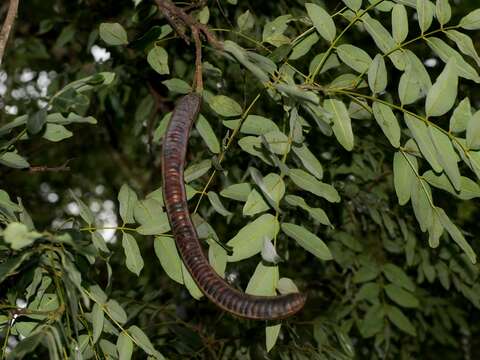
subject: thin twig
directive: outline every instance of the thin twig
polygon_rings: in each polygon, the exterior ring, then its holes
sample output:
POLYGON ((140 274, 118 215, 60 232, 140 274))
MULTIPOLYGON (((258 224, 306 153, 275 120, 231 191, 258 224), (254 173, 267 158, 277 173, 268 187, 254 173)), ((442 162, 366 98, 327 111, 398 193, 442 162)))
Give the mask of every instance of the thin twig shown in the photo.
POLYGON ((1 65, 7 42, 8 42, 9 36, 14 23, 15 18, 18 10, 19 0, 10 0, 8 11, 3 25, 0 34, 0 65, 1 65))
POLYGON ((69 160, 60 166, 54 167, 49 167, 44 165, 38 166, 32 166, 27 170, 31 173, 48 172, 63 172, 70 171, 70 166, 69 168, 68 164, 70 160, 69 160))
POLYGON ((176 6, 169 0, 155 0, 158 7, 163 13, 171 25, 182 39, 189 45, 189 39, 185 34, 184 27, 189 27, 193 32, 195 28, 200 33, 202 33, 206 37, 208 42, 214 47, 220 50, 223 49, 222 43, 211 33, 206 25, 200 23, 182 9, 181 9, 176 6))

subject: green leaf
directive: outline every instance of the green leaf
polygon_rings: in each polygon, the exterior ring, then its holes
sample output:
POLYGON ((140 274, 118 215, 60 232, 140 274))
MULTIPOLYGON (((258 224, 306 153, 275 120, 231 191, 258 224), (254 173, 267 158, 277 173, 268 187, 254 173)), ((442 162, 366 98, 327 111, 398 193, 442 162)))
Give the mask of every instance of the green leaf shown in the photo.
POLYGON ((155 253, 159 260, 162 267, 169 277, 178 283, 183 284, 182 267, 182 260, 181 260, 173 238, 166 236, 156 236, 154 242, 154 247, 155 253))
POLYGON ((73 133, 67 129, 62 125, 47 123, 46 126, 45 131, 42 136, 47 140, 51 141, 52 142, 58 142, 71 137, 73 136, 73 133))
POLYGON ((217 138, 213 129, 207 119, 202 115, 200 115, 195 125, 196 128, 202 138, 212 153, 216 154, 220 153, 220 144, 217 138))
POLYGON ((150 341, 148 337, 140 328, 135 325, 129 326, 128 332, 132 337, 137 345, 144 350, 147 354, 152 356, 158 360, 165 360, 162 354, 156 350, 150 341))
MULTIPOLYGON (((167 214, 163 212, 158 212, 160 213, 155 214, 154 218, 141 223, 141 227, 140 225, 136 230, 137 232, 143 235, 159 235, 168 232, 170 229, 170 225, 168 219, 167 214)), ((187 196, 188 198, 188 193, 187 196)))
POLYGON ((331 42, 335 39, 336 31, 336 27, 334 22, 328 12, 318 5, 313 3, 306 3, 305 5, 308 15, 312 21, 313 25, 321 36, 327 41, 331 42))
POLYGON ((345 4, 349 8, 354 11, 358 11, 361 7, 362 3, 362 0, 342 0, 345 4))
POLYGON ((443 226, 447 231, 451 237, 464 252, 472 263, 472 264, 476 264, 477 258, 475 252, 465 239, 463 235, 459 229, 455 225, 446 214, 443 209, 436 207, 435 209, 443 226))
POLYGON ((206 160, 204 160, 199 163, 195 164, 193 164, 187 167, 184 172, 184 179, 186 183, 188 183, 201 177, 207 173, 211 167, 212 163, 210 159, 206 160))
POLYGON ((199 300, 203 297, 203 293, 201 291, 198 287, 196 283, 193 279, 190 273, 183 262, 182 263, 181 265, 182 269, 183 282, 190 294, 194 299, 199 300))
POLYGON ((355 46, 348 44, 344 44, 337 47, 337 53, 339 57, 343 62, 354 70, 362 74, 363 73, 367 72, 372 62, 372 60, 368 53, 361 49, 355 46))
POLYGON ((408 15, 405 6, 400 4, 396 4, 392 10, 392 31, 393 39, 399 44, 403 43, 406 39, 408 35, 409 29, 408 15))
POLYGON ((285 185, 283 179, 278 175, 273 173, 269 174, 263 179, 261 175, 255 168, 250 168, 252 177, 261 190, 268 203, 265 202, 260 194, 254 189, 249 195, 246 203, 243 209, 243 215, 250 216, 269 209, 269 205, 277 211, 280 211, 278 206, 285 193, 285 185))
POLYGON ((279 131, 278 126, 271 120, 262 116, 256 115, 248 115, 244 121, 240 129, 240 133, 255 135, 263 135, 269 132, 274 131, 279 131))
POLYGON ((422 154, 436 172, 440 173, 443 169, 441 165, 437 159, 437 152, 433 143, 430 137, 428 129, 426 125, 422 120, 415 117, 407 113, 405 113, 404 119, 414 138, 420 149, 422 154))
POLYGON ((15 250, 19 250, 32 244, 34 241, 42 236, 41 234, 35 231, 29 231, 28 227, 21 223, 16 222, 12 222, 7 225, 3 232, 3 236, 6 243, 10 244, 11 248, 15 250))
POLYGON ((93 214, 89 207, 79 198, 78 198, 72 190, 70 190, 70 193, 73 198, 78 205, 80 209, 80 215, 83 220, 89 225, 95 224, 94 223, 94 219, 95 219, 93 214))
POLYGON ((387 309, 386 314, 389 320, 396 326, 401 330, 408 334, 412 336, 416 336, 416 332, 415 328, 408 318, 407 318, 399 308, 394 306, 388 306, 387 309))
POLYGON ((25 168, 29 168, 31 166, 30 165, 27 160, 15 152, 6 152, 0 156, 0 164, 2 164, 9 167, 19 169, 25 168))
POLYGON ((171 92, 181 94, 187 94, 191 92, 192 90, 191 86, 186 82, 183 80, 176 78, 166 80, 161 82, 171 91, 171 92))
POLYGON ((446 33, 449 39, 455 42, 460 51, 464 54, 473 58, 476 62, 478 67, 480 65, 480 57, 477 52, 473 43, 472 39, 467 35, 455 30, 448 30, 446 33))
POLYGON ((290 150, 291 146, 288 138, 283 132, 276 130, 268 132, 264 135, 265 139, 269 145, 271 150, 276 154, 283 155, 287 154, 290 150))
POLYGON ((354 283, 359 283, 368 282, 377 278, 380 273, 380 270, 378 266, 374 263, 367 263, 369 264, 363 266, 357 271, 355 273, 352 279, 354 283))
POLYGON ((477 183, 470 179, 466 177, 461 176, 461 181, 460 192, 457 192, 452 185, 452 184, 448 177, 444 173, 438 176, 432 171, 427 171, 421 176, 430 184, 438 188, 446 191, 454 195, 463 200, 470 200, 475 198, 480 197, 480 187, 477 183))
POLYGON ((415 290, 415 285, 411 278, 407 275, 403 269, 398 266, 391 263, 388 263, 383 266, 383 272, 386 277, 390 282, 406 289, 412 292, 415 290))
POLYGON ((234 184, 227 187, 220 192, 220 195, 224 197, 239 201, 245 202, 251 192, 251 187, 249 183, 240 183, 238 184, 234 184))
POLYGON ((459 24, 462 28, 469 30, 476 30, 480 29, 480 9, 476 9, 468 14, 462 18, 459 24))
POLYGON ((437 158, 442 167, 444 168, 445 172, 451 181, 456 190, 460 190, 461 186, 461 176, 460 171, 458 165, 459 158, 454 149, 451 141, 449 137, 438 129, 432 126, 429 126, 429 130, 430 136, 435 147, 437 152, 437 158))
POLYGON ((275 324, 277 325, 266 326, 266 348, 267 352, 271 352, 270 351, 275 345, 279 336, 281 327, 281 324, 275 324))
POLYGON ((117 343, 116 344, 119 357, 119 360, 130 360, 132 356, 133 352, 133 343, 131 339, 124 330, 119 335, 117 339, 117 343))
POLYGON ((464 60, 460 53, 452 48, 442 40, 438 38, 432 36, 425 39, 428 45, 440 58, 444 63, 455 60, 456 62, 456 67, 457 75, 464 78, 480 83, 480 78, 477 71, 468 63, 464 60))
POLYGON ((255 20, 253 16, 250 12, 249 10, 248 10, 243 13, 237 18, 237 25, 240 31, 244 32, 248 31, 253 28, 255 24, 255 20))
POLYGON ((301 226, 290 223, 282 223, 281 226, 283 232, 290 237, 297 241, 299 245, 317 257, 322 260, 329 260, 334 259, 327 245, 317 236, 301 226))
POLYGON ((136 194, 127 184, 123 184, 120 190, 118 195, 119 207, 119 212, 122 219, 126 223, 135 223, 134 214, 134 208, 138 200, 138 198, 136 194))
POLYGON ((333 228, 333 226, 328 218, 328 217, 324 210, 320 208, 313 208, 308 205, 304 199, 298 196, 294 195, 287 195, 284 200, 289 204, 293 206, 297 206, 308 212, 313 219, 321 224, 329 226, 333 228))
POLYGON ((110 299, 105 305, 105 309, 108 315, 115 321, 121 324, 123 324, 127 322, 127 315, 125 311, 118 302, 112 299, 110 299))
POLYGON ((325 199, 330 202, 340 202, 340 197, 336 189, 332 186, 328 184, 321 182, 314 177, 308 173, 300 169, 290 169, 289 174, 290 179, 299 187, 316 195, 325 199))
POLYGON ((428 93, 426 101, 426 113, 428 117, 435 116, 441 116, 448 112, 453 106, 457 97, 458 77, 456 70, 456 63, 453 57, 447 64, 428 93))
POLYGON ((41 109, 29 116, 27 122, 27 129, 29 134, 35 134, 39 133, 42 129, 46 122, 47 115, 47 111, 45 109, 41 109))
POLYGON ((221 276, 222 278, 225 277, 225 273, 227 262, 227 253, 225 249, 221 246, 215 240, 209 239, 208 243, 209 243, 208 257, 211 265, 213 267, 217 274, 221 276))
POLYGON ((318 105, 319 103, 319 99, 318 95, 311 91, 308 91, 304 88, 296 85, 292 85, 283 83, 275 84, 274 83, 274 87, 279 91, 283 93, 287 96, 302 102, 307 102, 318 105))
POLYGON ((308 148, 304 143, 300 146, 293 146, 292 150, 299 158, 305 168, 313 175, 319 179, 323 179, 323 168, 319 160, 315 156, 308 148))
POLYGON ((218 114, 222 116, 227 117, 240 116, 242 113, 242 109, 240 105, 234 100, 229 97, 222 95, 218 95, 213 97, 209 104, 212 109, 218 114))
POLYGON ((402 106, 411 104, 419 100, 422 96, 422 89, 421 85, 418 80, 417 76, 415 72, 411 71, 411 67, 409 63, 406 70, 402 76, 401 76, 398 88, 398 92, 399 96, 402 106))
POLYGON ((467 125, 466 134, 466 144, 469 149, 477 150, 480 149, 480 111, 477 111, 470 119, 467 125))
POLYGON ((373 39, 378 48, 385 54, 390 52, 389 57, 394 65, 398 70, 405 70, 406 63, 405 60, 405 54, 401 51, 397 51, 390 53, 391 50, 397 46, 395 41, 388 30, 381 24, 378 20, 374 19, 367 14, 365 14, 361 19, 363 22, 366 30, 370 35, 373 39))
POLYGON ((313 33, 308 36, 301 41, 296 45, 294 46, 292 51, 289 57, 290 60, 295 60, 300 58, 310 52, 312 47, 318 42, 320 38, 319 37, 316 33, 313 33))
POLYGON ((128 39, 127 34, 125 30, 121 24, 117 23, 101 23, 99 29, 99 34, 103 41, 110 45, 116 46, 117 45, 124 45, 128 44, 128 39))
POLYGON ((210 190, 207 194, 209 200, 216 212, 223 216, 228 216, 233 214, 227 210, 224 206, 216 193, 210 190))
POLYGON ((277 285, 277 289, 280 294, 298 293, 299 292, 298 288, 293 281, 289 278, 281 277, 283 278, 280 278, 277 285))
POLYGON ((227 242, 227 245, 233 248, 233 254, 228 257, 228 261, 231 262, 239 261, 250 257, 261 252, 264 240, 271 240, 275 237, 279 230, 279 226, 278 222, 272 214, 265 214, 243 227, 234 237, 227 242))
POLYGON ((123 233, 122 241, 122 245, 126 258, 126 265, 129 270, 134 273, 138 276, 143 268, 144 262, 142 257, 137 243, 134 237, 127 233, 123 233))
POLYGON ((163 47, 155 46, 148 52, 147 61, 154 70, 160 74, 169 74, 168 55, 167 51, 163 47))
POLYGON ((440 238, 443 234, 444 230, 444 228, 436 211, 432 211, 432 222, 430 228, 428 229, 429 235, 429 246, 432 248, 436 248, 438 247, 440 242, 440 238))
POLYGON ((436 15, 437 19, 441 25, 445 25, 446 24, 450 21, 452 13, 452 10, 448 0, 437 0, 436 3, 436 15))
POLYGON ((390 107, 381 103, 373 102, 372 108, 375 119, 390 142, 397 149, 400 145, 401 130, 396 117, 390 107))
POLYGON ((332 128, 335 135, 340 144, 347 150, 350 151, 353 149, 354 144, 354 140, 351 123, 351 119, 349 115, 348 111, 344 103, 338 100, 334 99, 325 99, 324 106, 325 110, 331 114, 333 123, 332 128))
POLYGON ((416 218, 419 223, 421 231, 424 232, 428 230, 431 226, 432 222, 432 206, 431 202, 432 196, 430 186, 422 179, 417 178, 412 185, 411 197, 413 210, 416 218))
POLYGON ((404 50, 407 66, 408 71, 413 74, 414 78, 420 87, 421 91, 421 96, 426 95, 432 86, 432 82, 430 76, 425 67, 424 63, 419 58, 416 54, 409 50, 404 50))
POLYGON ((429 0, 417 0, 416 6, 417 10, 418 18, 419 25, 422 32, 422 35, 431 25, 433 20, 434 12, 434 7, 433 9, 429 0))
POLYGON ((379 304, 375 304, 370 307, 364 317, 360 322, 359 329, 361 334, 364 338, 368 338, 373 336, 380 332, 384 327, 384 317, 385 315, 383 306, 379 304))
POLYGON ((368 300, 369 302, 373 304, 378 303, 378 300, 380 291, 380 287, 377 283, 371 282, 373 283, 366 283, 361 286, 357 293, 355 297, 356 302, 364 300, 368 300))
POLYGON ((472 113, 471 108, 469 97, 465 97, 458 105, 454 111, 450 120, 450 128, 449 128, 451 132, 459 133, 465 131, 469 122, 472 117, 472 113))
POLYGON ((368 81, 370 88, 373 93, 380 93, 386 90, 388 81, 388 77, 385 62, 383 56, 377 54, 371 64, 368 71, 368 81))
POLYGON ((264 27, 262 35, 262 41, 267 42, 277 47, 286 44, 290 44, 290 39, 283 34, 288 26, 288 22, 291 21, 292 15, 288 14, 284 15, 278 17, 272 21, 267 22, 264 27))
POLYGON ((257 266, 254 273, 251 278, 249 282, 245 291, 248 295, 249 294, 260 296, 271 296, 276 294, 275 290, 279 279, 279 272, 277 266, 264 266, 261 261, 257 266))
POLYGON ((101 306, 97 303, 95 303, 92 310, 92 341, 94 344, 97 342, 101 335, 103 330, 104 322, 104 312, 101 306))
POLYGON ((40 344, 46 337, 46 332, 37 330, 37 331, 24 339, 18 343, 16 345, 13 349, 8 355, 5 359, 7 360, 22 359, 28 354, 33 352, 40 344))
POLYGON ((418 299, 409 292, 393 284, 387 284, 384 288, 387 295, 390 299, 399 305, 403 307, 410 308, 415 308, 419 307, 419 303, 418 299))

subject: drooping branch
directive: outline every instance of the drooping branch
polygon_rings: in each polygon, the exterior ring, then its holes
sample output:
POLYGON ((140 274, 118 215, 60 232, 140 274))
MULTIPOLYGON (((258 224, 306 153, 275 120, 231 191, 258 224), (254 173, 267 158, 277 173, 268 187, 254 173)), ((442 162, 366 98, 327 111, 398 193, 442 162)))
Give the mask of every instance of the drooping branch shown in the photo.
POLYGON ((156 3, 160 10, 165 16, 168 21, 182 39, 188 44, 191 43, 185 33, 185 27, 189 27, 193 34, 194 29, 203 34, 211 45, 219 50, 223 49, 222 43, 211 33, 206 25, 199 22, 190 15, 188 14, 182 9, 173 4, 170 0, 155 0, 156 3))
POLYGON ((194 86, 193 86, 198 93, 203 89, 202 71, 201 58, 201 43, 200 34, 203 34, 209 43, 214 47, 220 50, 224 49, 222 43, 211 33, 206 25, 199 22, 186 12, 185 10, 178 7, 169 0, 155 0, 157 5, 177 34, 188 44, 190 44, 190 40, 186 33, 186 29, 189 28, 194 39, 196 51, 194 86))
POLYGON ((19 0, 10 0, 8 11, 5 19, 4 23, 0 32, 0 65, 1 65, 6 46, 10 35, 11 30, 14 24, 15 19, 18 10, 19 0))

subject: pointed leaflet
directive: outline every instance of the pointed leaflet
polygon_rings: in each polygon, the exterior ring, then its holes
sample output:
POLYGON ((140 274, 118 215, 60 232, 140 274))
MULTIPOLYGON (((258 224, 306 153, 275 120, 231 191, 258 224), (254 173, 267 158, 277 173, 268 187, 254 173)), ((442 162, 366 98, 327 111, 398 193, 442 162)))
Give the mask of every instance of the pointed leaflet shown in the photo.
POLYGON ((306 3, 305 6, 307 10, 308 15, 312 21, 316 29, 321 36, 328 41, 331 42, 335 39, 336 31, 336 26, 328 12, 322 8, 318 5, 311 3, 306 3))
POLYGON ((295 224, 287 223, 282 223, 281 226, 282 231, 288 236, 292 238, 302 247, 317 257, 322 260, 329 260, 334 259, 327 245, 318 237, 303 227, 295 224))
POLYGON ((381 103, 373 102, 372 108, 375 119, 390 142, 396 149, 400 146, 400 142, 401 130, 396 117, 390 107, 381 103))
POLYGON ((421 232, 426 232, 430 228, 432 221, 432 209, 431 198, 432 200, 431 188, 425 180, 417 178, 412 184, 411 197, 412 206, 414 211, 415 216, 420 226, 421 232))
POLYGON ((379 54, 377 54, 372 62, 368 71, 368 82, 371 89, 373 93, 381 93, 386 89, 388 81, 388 77, 385 62, 383 56, 379 54))
POLYGON ((132 356, 133 350, 133 342, 130 337, 129 337, 125 331, 122 331, 119 335, 117 339, 116 347, 118 352, 119 360, 130 360, 132 356))
POLYGON ((422 154, 436 172, 441 172, 443 169, 437 159, 437 152, 431 139, 429 135, 428 129, 424 122, 420 119, 416 118, 409 114, 405 113, 404 119, 422 153, 422 154))
POLYGON ((267 352, 271 352, 270 351, 274 346, 279 336, 281 327, 281 324, 277 324, 275 325, 267 326, 266 329, 266 348, 267 352))
POLYGON ((415 290, 415 285, 411 278, 407 275, 403 269, 398 266, 391 263, 386 263, 383 268, 383 272, 387 279, 391 282, 412 292, 415 290))
POLYGON ((319 179, 322 179, 323 175, 323 168, 319 160, 315 156, 308 148, 304 143, 300 146, 293 146, 292 148, 294 153, 297 155, 304 166, 310 173, 319 179))
POLYGON ((465 131, 469 122, 472 117, 472 113, 471 108, 470 101, 468 97, 466 97, 460 102, 454 111, 452 116, 450 120, 450 126, 449 128, 451 132, 459 133, 465 131))
POLYGON ((468 148, 469 149, 476 150, 480 149, 480 111, 477 111, 470 119, 470 120, 467 125, 466 134, 466 144, 468 148))
POLYGON ((124 252, 126 257, 126 265, 129 270, 134 273, 138 276, 144 265, 144 262, 142 257, 137 243, 134 237, 128 233, 124 233, 122 239, 122 247, 124 248, 124 252))
POLYGON ((350 9, 354 11, 358 11, 361 7, 362 3, 362 0, 342 0, 350 9))
POLYGON ((326 99, 324 103, 324 109, 332 115, 332 119, 333 123, 332 128, 335 135, 340 144, 347 150, 350 151, 353 149, 354 144, 354 140, 351 123, 351 119, 348 113, 348 110, 343 102, 335 99, 326 99))
POLYGON ((242 109, 240 105, 234 100, 229 97, 222 95, 218 95, 213 97, 209 103, 210 107, 218 114, 225 117, 238 116, 242 114, 242 109))
POLYGON ((295 45, 289 57, 290 60, 295 60, 300 58, 306 54, 309 53, 313 45, 314 45, 318 42, 320 38, 319 37, 316 33, 312 33, 314 34, 311 34, 295 45))
POLYGON ((448 112, 453 106, 457 97, 458 79, 456 68, 456 62, 453 57, 447 64, 428 93, 426 101, 426 113, 428 117, 433 116, 441 116, 448 112))
POLYGON ((460 27, 461 27, 468 30, 475 30, 480 29, 480 9, 476 9, 461 19, 460 24, 459 22, 460 27))
POLYGON ((337 47, 337 53, 340 59, 347 65, 356 71, 360 73, 365 73, 370 66, 372 60, 368 53, 361 49, 355 46, 348 44, 344 44, 337 47))
POLYGON ((241 127, 240 132, 245 134, 254 135, 263 135, 269 132, 274 131, 279 131, 278 126, 270 119, 257 115, 248 115, 244 121, 241 127))
POLYGON ((318 196, 324 198, 330 202, 340 202, 340 197, 336 189, 331 185, 319 181, 314 177, 308 173, 300 169, 290 169, 288 176, 297 186, 318 196))
POLYGON ((475 252, 465 239, 462 233, 455 225, 446 214, 443 209, 436 207, 435 209, 443 226, 447 231, 451 237, 464 252, 472 263, 472 264, 476 264, 477 258, 475 252))
POLYGON ((227 187, 220 192, 220 195, 224 197, 243 202, 247 201, 247 199, 251 191, 251 187, 249 183, 241 183, 237 184, 234 184, 227 187))
POLYGON ((429 133, 437 152, 437 158, 439 162, 444 169, 446 173, 456 190, 460 190, 461 184, 461 175, 457 164, 459 160, 458 156, 455 151, 453 147, 452 143, 449 137, 445 134, 433 126, 428 126, 429 133))
POLYGON ((431 26, 433 19, 434 13, 434 9, 431 5, 430 1, 428 0, 417 0, 416 6, 417 10, 419 26, 420 26, 422 34, 431 26))
POLYGON ((396 326, 401 330, 410 335, 416 336, 416 329, 407 317, 403 313, 398 307, 392 306, 388 306, 387 309, 386 314, 389 320, 396 326))
POLYGON ((393 284, 387 284, 384 289, 388 297, 393 301, 399 305, 403 307, 410 308, 415 308, 419 307, 419 301, 414 295, 407 291, 393 284))
POLYGON ((436 3, 436 15, 437 19, 441 25, 444 25, 450 21, 452 13, 451 7, 448 1, 449 0, 437 0, 436 3))
POLYGON ((149 355, 153 356, 156 360, 165 360, 164 356, 154 348, 153 344, 150 341, 148 337, 140 328, 135 325, 129 326, 128 332, 135 341, 136 344, 141 348, 149 355))
POLYGON ((455 42, 460 51, 464 54, 473 58, 476 62, 478 67, 480 64, 480 56, 479 56, 471 38, 467 35, 455 30, 448 30, 446 33, 449 39, 455 42))
POLYGON ((279 226, 278 222, 272 214, 265 214, 243 227, 232 239, 227 242, 227 245, 233 248, 233 254, 228 257, 228 262, 233 262, 245 259, 261 252, 265 238, 272 240, 279 230, 279 226))
POLYGON ((396 4, 392 10, 392 34, 395 41, 400 44, 407 38, 409 29, 409 25, 407 12, 405 6, 400 4, 396 4))
POLYGON ((412 185, 416 178, 416 174, 412 168, 412 165, 417 172, 418 170, 417 158, 405 152, 396 152, 394 156, 394 184, 399 203, 400 205, 404 205, 410 200, 411 192, 412 185))
POLYGON ((436 248, 439 246, 440 238, 444 232, 444 228, 441 222, 437 211, 435 208, 433 212, 432 210, 432 222, 430 228, 428 229, 429 235, 429 246, 432 248, 436 248))
POLYGON ((183 280, 185 286, 189 292, 192 297, 197 300, 200 300, 203 296, 203 294, 193 279, 190 273, 186 267, 183 262, 181 263, 183 280))
POLYGON ((134 207, 138 199, 136 194, 127 184, 123 184, 119 192, 118 197, 120 207, 119 211, 121 217, 125 224, 131 223, 135 223, 134 216, 134 207))
POLYGON ((297 206, 306 211, 307 211, 314 220, 324 225, 331 226, 329 227, 333 228, 333 226, 328 218, 328 217, 324 210, 320 208, 314 208, 309 206, 304 199, 298 196, 294 195, 286 195, 285 200, 289 205, 293 206, 297 206))
POLYGON ((92 342, 95 343, 97 342, 102 332, 104 324, 104 312, 101 306, 97 303, 95 303, 93 307, 91 317, 92 315, 92 342))
POLYGON ((181 268, 182 263, 176 247, 174 239, 172 237, 162 236, 157 236, 154 241, 154 250, 159 260, 162 267, 169 277, 178 283, 183 284, 182 267, 181 268))
POLYGON ((213 191, 209 191, 207 194, 209 200, 216 212, 223 216, 228 216, 232 214, 232 213, 227 210, 222 203, 218 195, 218 194, 213 191))
POLYGON ((438 176, 432 171, 426 171, 422 176, 429 184, 452 194, 463 200, 469 200, 480 197, 480 186, 474 181, 469 178, 461 176, 461 186, 460 192, 456 191, 448 177, 444 173, 438 176))
POLYGON ((203 115, 199 115, 198 119, 195 126, 200 135, 208 147, 211 152, 217 154, 220 152, 220 144, 209 122, 203 115))

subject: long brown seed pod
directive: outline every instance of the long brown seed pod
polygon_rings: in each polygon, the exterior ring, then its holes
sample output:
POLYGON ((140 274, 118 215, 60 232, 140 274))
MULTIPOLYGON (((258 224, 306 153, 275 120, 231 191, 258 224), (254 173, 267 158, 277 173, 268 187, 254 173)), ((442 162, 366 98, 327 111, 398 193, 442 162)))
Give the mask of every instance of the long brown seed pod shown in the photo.
POLYGON ((211 301, 224 310, 240 317, 261 320, 273 320, 286 318, 298 312, 304 305, 307 296, 299 293, 294 293, 278 296, 256 296, 243 293, 233 288, 221 277, 214 270, 210 265, 202 249, 195 229, 191 219, 187 204, 183 173, 190 129, 197 118, 200 110, 202 98, 198 93, 191 93, 180 99, 174 110, 164 139, 162 165, 163 191, 168 217, 178 250, 186 267, 199 288, 211 301))

